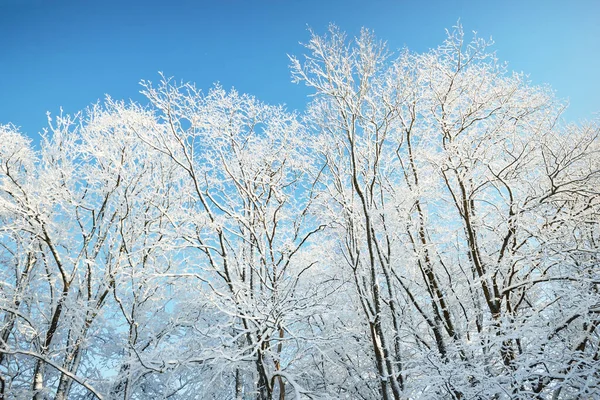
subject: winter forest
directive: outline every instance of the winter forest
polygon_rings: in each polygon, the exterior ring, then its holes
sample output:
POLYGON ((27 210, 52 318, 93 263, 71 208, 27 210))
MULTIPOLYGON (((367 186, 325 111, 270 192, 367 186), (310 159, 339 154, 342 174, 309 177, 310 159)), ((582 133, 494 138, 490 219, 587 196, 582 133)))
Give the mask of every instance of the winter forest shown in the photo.
POLYGON ((310 34, 303 55, 290 57, 292 81, 309 86, 312 95, 304 112, 293 112, 217 85, 206 90, 163 76, 158 83, 140 82, 147 104, 106 99, 75 115, 53 115, 39 144, 11 124, 0 125, 0 399, 273 399, 591 399, 600 397, 600 125, 596 122, 569 123, 561 116, 566 105, 547 87, 537 87, 498 60, 488 42, 455 27, 439 47, 423 53, 392 51, 367 29, 353 39, 332 25, 326 35, 310 34))

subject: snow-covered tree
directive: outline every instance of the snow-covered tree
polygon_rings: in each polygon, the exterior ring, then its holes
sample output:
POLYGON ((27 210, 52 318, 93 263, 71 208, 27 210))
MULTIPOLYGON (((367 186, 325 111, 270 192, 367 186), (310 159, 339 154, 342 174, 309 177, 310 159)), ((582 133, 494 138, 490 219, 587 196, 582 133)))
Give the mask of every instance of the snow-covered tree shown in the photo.
POLYGON ((324 217, 335 229, 341 263, 354 278, 356 313, 364 319, 363 337, 370 337, 372 365, 380 384, 380 398, 499 397, 528 398, 569 392, 568 396, 596 394, 598 341, 595 337, 598 275, 592 272, 597 264, 597 230, 599 203, 598 126, 565 126, 560 120, 562 108, 548 89, 531 86, 521 74, 512 74, 488 50, 488 43, 476 37, 467 43, 459 26, 440 47, 420 55, 406 50, 393 59, 385 46, 366 30, 351 43, 337 27, 330 27, 329 36, 312 35, 304 61, 292 57, 293 76, 315 90, 316 97, 309 107, 307 122, 316 134, 314 153, 324 165, 320 189, 329 199, 324 217))
POLYGON ((596 123, 565 123, 561 105, 549 88, 533 86, 524 75, 511 73, 478 36, 468 40, 458 26, 440 46, 422 54, 404 50, 395 55, 367 29, 352 41, 333 25, 327 35, 312 34, 303 59, 292 58, 292 77, 313 89, 315 95, 302 116, 217 85, 204 93, 194 86, 163 77, 157 85, 141 81, 148 105, 106 99, 75 116, 56 115, 38 146, 12 125, 0 125, 0 398, 71 399, 138 399, 157 398, 272 399, 587 398, 600 396, 599 353, 600 129, 596 123))

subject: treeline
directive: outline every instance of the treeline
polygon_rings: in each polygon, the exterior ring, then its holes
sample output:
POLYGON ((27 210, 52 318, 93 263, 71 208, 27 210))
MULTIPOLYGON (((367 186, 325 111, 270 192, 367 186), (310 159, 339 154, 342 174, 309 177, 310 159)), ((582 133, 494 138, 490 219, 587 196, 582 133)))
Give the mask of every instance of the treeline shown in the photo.
POLYGON ((600 321, 600 129, 596 123, 567 124, 561 116, 564 107, 548 88, 536 87, 498 61, 483 39, 466 40, 459 26, 440 47, 422 54, 406 50, 394 55, 367 30, 351 41, 333 25, 326 36, 312 34, 305 57, 291 59, 292 78, 314 89, 314 97, 301 116, 216 85, 205 94, 191 85, 163 78, 160 83, 141 82, 148 106, 107 99, 74 116, 56 115, 38 147, 12 125, 0 125, 0 398, 69 399, 441 399, 567 399, 600 397, 599 325, 600 321))

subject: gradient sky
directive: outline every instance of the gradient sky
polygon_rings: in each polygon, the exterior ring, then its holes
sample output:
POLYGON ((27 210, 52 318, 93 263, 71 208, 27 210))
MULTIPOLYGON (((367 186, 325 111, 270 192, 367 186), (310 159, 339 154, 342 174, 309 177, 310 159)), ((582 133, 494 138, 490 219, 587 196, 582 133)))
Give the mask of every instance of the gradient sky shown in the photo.
POLYGON ((560 98, 569 98, 571 106, 566 115, 569 119, 593 118, 600 108, 600 1, 556 1, 552 0, 520 1, 445 1, 321 0, 257 1, 247 0, 198 1, 112 0, 103 1, 71 0, 0 0, 0 123, 12 122, 35 139, 46 124, 46 110, 56 114, 62 105, 66 113, 74 113, 110 93, 113 98, 141 100, 138 82, 142 79, 158 81, 158 70, 179 80, 195 82, 199 88, 208 89, 214 82, 252 94, 270 104, 287 104, 290 109, 304 109, 308 89, 291 83, 287 54, 301 55, 304 51, 299 42, 308 41, 307 25, 324 34, 329 23, 334 22, 351 35, 357 34, 363 26, 371 29, 393 49, 408 48, 415 51, 426 51, 440 44, 445 38, 445 28, 450 28, 460 19, 466 33, 476 30, 481 37, 493 37, 497 54, 502 61, 508 61, 511 69, 527 73, 535 84, 550 84, 560 98))

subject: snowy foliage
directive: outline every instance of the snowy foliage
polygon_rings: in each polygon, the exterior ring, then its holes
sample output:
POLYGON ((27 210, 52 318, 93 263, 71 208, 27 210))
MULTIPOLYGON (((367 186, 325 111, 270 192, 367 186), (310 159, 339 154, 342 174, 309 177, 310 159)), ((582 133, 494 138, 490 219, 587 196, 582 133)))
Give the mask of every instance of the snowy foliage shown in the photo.
POLYGON ((51 120, 38 150, 12 125, 0 125, 0 398, 68 399, 305 399, 562 399, 599 397, 600 249, 600 129, 596 123, 567 124, 561 117, 563 107, 548 88, 533 87, 523 75, 510 73, 480 37, 468 41, 458 26, 440 47, 421 54, 405 50, 395 56, 367 30, 351 41, 334 25, 326 36, 312 35, 304 58, 291 58, 292 79, 314 89, 314 98, 301 116, 216 85, 207 92, 163 77, 157 85, 141 81, 148 106, 106 99, 73 117, 60 115, 51 120))

